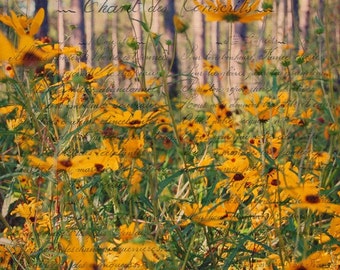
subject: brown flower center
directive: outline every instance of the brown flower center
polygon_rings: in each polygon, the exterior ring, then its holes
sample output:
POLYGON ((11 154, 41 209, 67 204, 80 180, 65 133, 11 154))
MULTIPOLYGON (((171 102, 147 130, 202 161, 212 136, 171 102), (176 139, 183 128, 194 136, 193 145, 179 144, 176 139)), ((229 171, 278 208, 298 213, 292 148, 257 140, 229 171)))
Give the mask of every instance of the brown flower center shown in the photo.
POLYGON ((312 204, 316 204, 320 202, 320 197, 317 195, 307 195, 305 198, 307 202, 308 202, 312 204))
POLYGON ((271 181, 271 185, 274 186, 279 186, 280 182, 278 179, 274 179, 271 181))
POLYGON ((133 120, 128 123, 131 125, 136 125, 141 124, 141 121, 136 119, 137 120, 133 120))
POLYGON ((96 164, 94 165, 97 171, 100 172, 104 169, 104 166, 101 164, 96 164))
POLYGON ((72 162, 69 160, 64 160, 60 161, 60 164, 65 167, 71 167, 72 166, 72 162))
POLYGON ((233 180, 238 181, 240 181, 244 179, 244 178, 243 174, 239 173, 236 173, 233 178, 233 180))

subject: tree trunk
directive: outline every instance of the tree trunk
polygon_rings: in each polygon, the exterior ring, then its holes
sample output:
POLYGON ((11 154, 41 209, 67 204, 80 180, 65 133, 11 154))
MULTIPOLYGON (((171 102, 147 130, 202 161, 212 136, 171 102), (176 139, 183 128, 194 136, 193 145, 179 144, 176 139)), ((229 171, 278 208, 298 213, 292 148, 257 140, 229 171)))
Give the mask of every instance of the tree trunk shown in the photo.
MULTIPOLYGON (((165 33, 166 39, 172 41, 172 44, 168 46, 168 59, 169 65, 171 60, 174 56, 174 61, 170 71, 172 75, 173 74, 179 74, 179 67, 178 62, 177 51, 175 51, 175 55, 170 54, 173 52, 173 48, 174 44, 173 44, 175 37, 175 29, 173 23, 173 17, 175 14, 175 1, 171 0, 165 0, 165 5, 167 8, 165 12, 164 13, 164 21, 165 33)), ((171 79, 171 84, 169 85, 170 97, 174 97, 178 96, 177 87, 177 82, 175 82, 179 79, 175 77, 171 79)))
MULTIPOLYGON (((59 46, 61 49, 63 48, 65 43, 64 26, 64 14, 62 11, 63 9, 62 0, 58 0, 57 2, 58 8, 57 6, 58 14, 58 27, 57 25, 58 33, 58 40, 59 46)), ((59 75, 61 75, 65 72, 66 64, 65 58, 64 56, 60 56, 59 59, 58 66, 59 64, 59 75)))
POLYGON ((71 10, 75 12, 73 14, 72 12, 71 20, 72 28, 75 28, 72 30, 71 39, 71 44, 75 46, 79 46, 81 49, 83 53, 81 59, 81 61, 86 61, 86 46, 85 27, 84 12, 83 8, 84 4, 84 0, 72 0, 71 3, 71 10))
MULTIPOLYGON (((94 64, 95 44, 94 21, 94 12, 89 12, 89 13, 85 15, 85 20, 86 40, 87 64, 89 66, 93 66, 94 64)), ((91 4, 94 2, 92 1, 91 0, 92 3, 91 4)))
POLYGON ((300 46, 300 31, 299 26, 300 22, 299 11, 299 0, 291 0, 291 8, 292 26, 292 36, 294 47, 298 50, 300 46))
POLYGON ((301 37, 302 37, 302 41, 304 48, 308 42, 309 38, 310 20, 311 0, 301 0, 300 4, 300 8, 299 13, 300 13, 299 17, 300 17, 299 27, 302 34, 301 37))
POLYGON ((49 18, 48 11, 48 0, 35 0, 35 13, 37 13, 40 8, 43 8, 45 12, 45 16, 43 22, 37 35, 37 38, 45 37, 48 36, 49 27, 49 23, 48 18, 49 18))

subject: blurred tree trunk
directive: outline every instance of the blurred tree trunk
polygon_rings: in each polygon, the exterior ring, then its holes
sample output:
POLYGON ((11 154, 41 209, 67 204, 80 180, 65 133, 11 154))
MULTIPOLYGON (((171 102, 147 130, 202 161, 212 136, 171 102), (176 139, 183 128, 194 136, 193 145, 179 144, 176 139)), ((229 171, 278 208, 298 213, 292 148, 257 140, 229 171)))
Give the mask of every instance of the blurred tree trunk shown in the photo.
MULTIPOLYGON (((90 12, 84 17, 85 19, 86 41, 87 63, 88 66, 92 66, 94 65, 95 47, 95 43, 94 20, 94 12, 90 12)), ((93 1, 91 1, 91 6, 93 3, 93 1)))
MULTIPOLYGON (((219 30, 220 30, 220 26, 219 22, 213 22, 210 24, 211 36, 211 42, 210 46, 216 60, 214 60, 214 64, 218 66, 220 65, 219 48, 220 39, 220 35, 219 30)), ((215 75, 213 79, 213 83, 215 88, 220 89, 221 87, 221 80, 219 79, 219 75, 215 75)))
POLYGON ((298 50, 300 46, 300 31, 299 27, 300 23, 299 10, 299 0, 291 0, 291 12, 292 30, 292 38, 295 49, 298 50))
MULTIPOLYGON (((166 39, 171 41, 173 43, 172 44, 168 46, 168 59, 169 65, 171 60, 174 56, 174 61, 170 71, 171 71, 172 76, 173 75, 179 74, 179 67, 178 62, 177 51, 175 51, 175 55, 170 54, 173 52, 173 48, 175 37, 175 30, 173 22, 173 17, 175 14, 175 1, 171 0, 165 0, 164 3, 167 8, 165 12, 164 13, 164 23, 165 33, 166 39)), ((171 78, 171 84, 169 85, 170 97, 174 97, 178 96, 177 87, 177 77, 173 78, 171 78)))
POLYGON ((37 35, 37 38, 45 37, 48 36, 49 27, 49 23, 48 16, 49 18, 48 11, 48 0, 35 0, 35 13, 37 13, 40 8, 43 8, 45 12, 45 16, 43 22, 37 35))
MULTIPOLYGON (((118 27, 118 22, 119 24, 118 16, 113 16, 112 19, 112 64, 117 67, 119 64, 119 50, 118 27)), ((113 88, 118 87, 119 85, 119 76, 117 72, 113 74, 113 88)))
POLYGON ((71 20, 72 28, 74 28, 72 31, 71 39, 70 40, 72 45, 77 46, 79 46, 83 52, 81 59, 81 61, 86 61, 86 42, 85 29, 84 10, 83 8, 84 4, 84 0, 72 0, 71 3, 71 10, 75 12, 76 13, 72 13, 71 20))
MULTIPOLYGON (((56 10, 58 10, 58 24, 57 28, 58 32, 58 42, 61 49, 63 48, 65 43, 64 26, 64 12, 62 12, 63 9, 62 0, 58 0, 57 2, 57 6, 58 5, 56 10)), ((65 57, 61 56, 59 59, 58 66, 59 64, 59 75, 61 75, 64 73, 66 66, 66 64, 65 57)))
MULTIPOLYGON (((196 75, 196 82, 194 85, 193 94, 196 95, 196 91, 195 90, 197 86, 205 84, 207 80, 205 73, 203 70, 203 60, 205 57, 205 22, 202 13, 198 12, 194 12, 192 17, 193 35, 194 35, 193 50, 194 50, 192 56, 194 59, 194 71, 196 75)), ((196 96, 198 97, 194 99, 194 103, 201 104, 204 102, 201 96, 196 96)))
POLYGON ((300 16, 299 28, 301 32, 301 37, 303 44, 304 48, 307 42, 308 45, 309 35, 310 24, 311 4, 311 0, 300 0, 300 8, 299 12, 300 16))

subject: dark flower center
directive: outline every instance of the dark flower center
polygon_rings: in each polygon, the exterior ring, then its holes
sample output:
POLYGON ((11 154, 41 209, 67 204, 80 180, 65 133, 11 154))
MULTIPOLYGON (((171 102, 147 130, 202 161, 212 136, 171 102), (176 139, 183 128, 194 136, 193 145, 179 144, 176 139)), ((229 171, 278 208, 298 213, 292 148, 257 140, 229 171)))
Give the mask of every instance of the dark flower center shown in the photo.
POLYGON ((22 59, 24 67, 25 66, 33 66, 35 65, 42 60, 42 59, 33 53, 31 52, 26 52, 23 57, 22 59))
POLYGON ((317 195, 307 195, 305 199, 306 199, 306 201, 312 204, 316 204, 320 202, 320 197, 317 195))
POLYGON ((60 164, 65 167, 71 167, 72 166, 72 162, 69 160, 64 160, 60 161, 60 164))
POLYGON ((274 179, 271 181, 271 185, 274 186, 279 186, 280 182, 278 179, 274 179))
POLYGON ((307 268, 302 265, 298 265, 300 266, 297 266, 296 270, 307 270, 307 268))
POLYGON ((240 181, 244 179, 244 176, 240 173, 236 173, 233 178, 233 180, 238 181, 240 181))
POLYGON ((226 115, 228 118, 232 116, 232 112, 230 111, 229 110, 226 114, 226 115))
POLYGON ((101 164, 96 164, 94 165, 97 171, 100 172, 103 170, 104 166, 101 164))
POLYGON ((136 119, 137 120, 133 120, 128 123, 131 125, 136 125, 141 124, 141 121, 136 119))

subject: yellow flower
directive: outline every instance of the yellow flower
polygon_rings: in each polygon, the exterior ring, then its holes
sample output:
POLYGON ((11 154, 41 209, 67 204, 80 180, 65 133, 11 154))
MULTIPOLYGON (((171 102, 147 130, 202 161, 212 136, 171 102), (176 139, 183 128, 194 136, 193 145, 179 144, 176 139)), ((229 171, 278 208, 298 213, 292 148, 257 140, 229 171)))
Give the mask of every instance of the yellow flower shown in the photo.
POLYGON ((139 235, 141 230, 143 229, 144 225, 143 223, 137 224, 136 222, 132 222, 129 226, 126 224, 120 226, 119 229, 120 234, 119 232, 120 239, 124 242, 131 240, 139 235))
POLYGON ((112 74, 113 72, 118 71, 118 68, 113 66, 113 64, 110 64, 102 68, 100 67, 93 68, 88 66, 86 63, 82 62, 78 63, 77 63, 75 68, 74 69, 74 75, 76 74, 80 74, 84 76, 84 82, 91 83, 95 82, 95 81, 112 74))
POLYGON ((13 110, 17 109, 17 117, 19 113, 20 116, 21 111, 22 113, 23 107, 20 105, 7 105, 9 106, 0 107, 0 115, 4 114, 8 114, 12 112, 13 110))
POLYGON ((117 126, 123 127, 134 128, 139 128, 151 123, 160 112, 161 111, 156 111, 148 112, 143 115, 141 110, 137 110, 132 112, 128 111, 129 110, 124 111, 116 107, 110 105, 105 108, 103 108, 98 111, 103 111, 103 113, 99 113, 98 119, 111 123, 117 126))
POLYGON ((45 13, 43 8, 42 8, 38 10, 38 11, 34 17, 35 18, 27 18, 26 16, 22 16, 18 17, 13 11, 10 11, 11 15, 11 16, 4 15, 0 15, 0 21, 9 26, 15 30, 19 36, 26 35, 32 36, 32 37, 36 34, 37 34, 44 19, 45 13))
POLYGON ((155 242, 149 240, 145 240, 138 236, 129 242, 124 243, 120 245, 118 249, 119 255, 117 259, 117 263, 124 265, 129 265, 135 258, 137 262, 142 262, 144 258, 151 262, 156 263, 161 260, 164 260, 168 257, 168 253, 157 245, 155 242))
POLYGON ((150 98, 151 95, 148 92, 144 91, 141 91, 137 92, 133 92, 131 95, 139 102, 143 103, 146 101, 144 100, 150 98))
POLYGON ((134 270, 136 269, 141 270, 145 270, 149 269, 145 267, 142 261, 138 261, 134 256, 129 264, 123 264, 118 261, 119 255, 119 253, 115 250, 117 250, 117 246, 113 243, 105 242, 100 245, 100 247, 104 249, 102 257, 104 261, 104 263, 99 265, 101 270, 113 270, 111 269, 117 270, 115 269, 134 270))
POLYGON ((336 239, 340 240, 340 217, 333 217, 330 223, 330 225, 328 229, 328 233, 333 237, 336 239))
POLYGON ((53 99, 52 104, 60 105, 59 104, 67 105, 74 97, 75 95, 75 93, 73 90, 71 85, 69 84, 67 84, 63 86, 59 88, 58 87, 57 93, 51 95, 53 99))
POLYGON ((21 36, 19 39, 18 47, 14 48, 12 44, 2 32, 0 32, 0 43, 2 44, 2 48, 0 52, 0 62, 5 62, 11 65, 16 66, 20 65, 24 66, 31 67, 38 65, 58 55, 62 51, 58 50, 45 51, 43 46, 38 46, 32 37, 28 35, 21 36))
POLYGON ((271 118, 279 113, 279 104, 274 100, 266 96, 262 97, 257 93, 256 93, 251 94, 246 96, 244 101, 245 105, 245 110, 257 117, 260 122, 265 122, 267 121, 271 118))
POLYGON ((196 5, 200 12, 202 12, 206 17, 206 21, 220 21, 235 22, 246 23, 251 22, 257 20, 262 20, 262 18, 270 13, 270 11, 258 11, 258 7, 260 3, 260 0, 250 1, 251 0, 246 0, 238 7, 232 7, 232 0, 226 0, 226 5, 219 0, 212 1, 210 0, 205 0, 205 5, 201 4, 198 0, 193 0, 194 4, 196 5))
POLYGON ((93 242, 90 236, 84 236, 80 238, 84 241, 79 241, 78 236, 80 237, 76 232, 72 231, 70 235, 69 241, 63 238, 59 240, 60 245, 66 254, 76 265, 76 269, 87 270, 93 270, 97 266, 96 261, 95 254, 95 250, 93 242))
POLYGON ((291 189, 286 190, 292 198, 298 201, 296 204, 291 204, 291 208, 295 209, 296 208, 310 209, 312 211, 323 213, 335 214, 340 215, 340 205, 331 203, 325 198, 319 195, 319 188, 315 187, 315 184, 306 184, 302 187, 298 187, 291 189))
MULTIPOLYGON (((287 270, 302 270, 300 269, 313 270, 325 269, 327 268, 323 268, 331 263, 329 262, 332 262, 332 258, 330 254, 324 251, 316 251, 310 255, 305 259, 299 262, 294 262, 289 264, 287 270)), ((326 269, 331 269, 330 267, 326 269)))
POLYGON ((178 15, 174 15, 173 18, 173 22, 176 32, 180 33, 184 33, 188 28, 188 25, 182 21, 178 15))
POLYGON ((131 137, 124 140, 122 146, 123 151, 126 156, 131 158, 135 158, 139 156, 142 151, 144 147, 144 134, 145 133, 141 132, 140 136, 135 135, 131 137))
MULTIPOLYGON (((184 203, 180 206, 184 213, 191 221, 199 224, 204 226, 213 227, 226 227, 225 222, 227 220, 233 220, 237 219, 234 216, 238 208, 238 203, 234 201, 227 202, 227 201, 221 203, 218 199, 215 204, 212 203, 208 205, 202 207, 202 205, 196 203, 192 204, 188 203, 184 203)), ((183 222, 182 226, 183 225, 187 225, 187 222, 183 222)))
POLYGON ((214 65, 208 61, 207 60, 203 60, 203 70, 208 71, 209 75, 216 75, 216 74, 221 72, 221 68, 215 65, 214 65))
POLYGON ((88 151, 85 155, 78 155, 74 157, 68 162, 66 170, 69 176, 74 179, 78 179, 83 177, 92 176, 96 174, 101 173, 106 169, 110 169, 114 171, 119 168, 119 157, 105 150, 99 150, 96 149, 88 151))
POLYGON ((2 245, 0 245, 0 269, 10 269, 9 266, 10 268, 11 253, 12 253, 10 249, 9 251, 9 248, 2 245))
POLYGON ((128 64, 126 64, 121 61, 119 61, 119 65, 118 69, 121 73, 125 79, 131 79, 135 77, 136 73, 135 68, 132 66, 128 64))
POLYGON ((32 200, 28 203, 23 203, 18 205, 11 213, 11 215, 16 214, 17 214, 21 217, 25 218, 26 220, 30 220, 30 221, 35 218, 36 214, 37 207, 38 207, 43 203, 41 202, 36 202, 36 200, 34 199, 30 199, 32 200))
POLYGON ((54 163, 55 163, 54 158, 50 157, 47 157, 45 161, 35 156, 31 155, 30 155, 27 157, 29 166, 35 167, 40 169, 41 171, 46 172, 52 168, 54 163))
POLYGON ((0 64, 0 68, 1 66, 2 68, 0 70, 0 81, 6 78, 14 78, 15 76, 15 72, 13 68, 10 64, 6 64, 2 67, 2 66, 1 62, 0 64))
POLYGON ((196 88, 196 92, 201 95, 204 96, 213 96, 214 92, 214 91, 213 87, 208 84, 203 84, 205 85, 201 85, 196 88))
POLYGON ((140 193, 140 188, 141 190, 140 183, 142 180, 142 172, 138 171, 139 170, 134 170, 133 174, 132 175, 129 180, 130 184, 130 188, 129 190, 130 194, 135 194, 140 193))
MULTIPOLYGON (((16 49, 2 32, 0 32, 0 41, 1 45, 0 56, 0 61, 13 66, 22 66, 33 67, 43 63, 62 53, 65 54, 75 53, 79 51, 73 47, 69 48, 60 49, 58 44, 53 45, 45 43, 50 42, 49 38, 44 41, 34 40, 33 36, 37 33, 44 19, 44 10, 41 8, 33 19, 29 19, 23 16, 18 18, 15 13, 11 10, 11 17, 7 16, 1 16, 0 21, 14 28, 19 37, 16 49)), ((13 72, 9 73, 12 77, 13 72)))
POLYGON ((66 124, 65 120, 58 115, 56 114, 52 114, 52 118, 51 116, 53 122, 56 126, 58 128, 63 129, 66 125, 66 124))
POLYGON ((234 154, 236 155, 232 156, 220 165, 217 168, 223 172, 228 173, 239 173, 244 171, 248 169, 250 164, 249 165, 249 160, 247 156, 246 155, 242 155, 234 154))
POLYGON ((310 155, 310 159, 314 162, 315 168, 320 168, 322 166, 327 165, 330 160, 330 155, 326 152, 312 152, 310 155))

